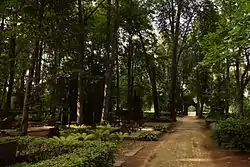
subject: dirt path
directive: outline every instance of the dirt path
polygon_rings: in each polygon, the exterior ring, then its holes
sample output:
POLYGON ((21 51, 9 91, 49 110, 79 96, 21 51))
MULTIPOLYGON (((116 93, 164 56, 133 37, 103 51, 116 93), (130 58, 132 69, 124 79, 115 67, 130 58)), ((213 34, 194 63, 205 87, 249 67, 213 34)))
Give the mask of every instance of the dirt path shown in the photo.
POLYGON ((210 131, 204 128, 203 120, 198 120, 193 117, 185 117, 178 119, 179 122, 175 128, 174 128, 172 133, 168 134, 166 138, 160 143, 154 153, 150 162, 143 166, 150 167, 250 167, 250 158, 246 155, 236 155, 231 152, 222 149, 218 149, 212 141, 210 135, 210 131))

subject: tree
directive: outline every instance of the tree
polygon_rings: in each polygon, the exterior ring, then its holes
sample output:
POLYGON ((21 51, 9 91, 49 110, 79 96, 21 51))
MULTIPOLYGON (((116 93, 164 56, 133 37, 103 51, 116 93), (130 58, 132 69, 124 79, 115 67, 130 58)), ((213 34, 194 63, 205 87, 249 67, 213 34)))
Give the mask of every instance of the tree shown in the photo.
MULTIPOLYGON (((236 99, 237 111, 242 118, 244 115, 244 93, 247 86, 250 80, 248 72, 249 68, 249 44, 247 34, 249 28, 248 18, 247 20, 246 15, 249 11, 249 2, 242 0, 236 0, 231 2, 221 1, 222 6, 221 6, 223 10, 228 12, 223 12, 220 17, 220 25, 217 29, 215 33, 209 34, 206 41, 207 43, 206 48, 209 48, 206 56, 208 61, 213 62, 226 61, 234 66, 235 79, 236 87, 236 99)), ((228 79, 228 73, 227 76, 228 79)))
POLYGON ((177 76, 178 72, 177 69, 179 61, 183 51, 186 44, 186 40, 188 35, 192 30, 191 25, 194 20, 196 13, 198 9, 198 2, 194 1, 183 0, 179 1, 172 0, 170 1, 160 1, 157 5, 158 11, 157 16, 158 14, 158 24, 161 31, 166 41, 169 45, 171 50, 171 78, 169 98, 169 109, 173 121, 176 121, 176 110, 175 112, 176 106, 177 76))

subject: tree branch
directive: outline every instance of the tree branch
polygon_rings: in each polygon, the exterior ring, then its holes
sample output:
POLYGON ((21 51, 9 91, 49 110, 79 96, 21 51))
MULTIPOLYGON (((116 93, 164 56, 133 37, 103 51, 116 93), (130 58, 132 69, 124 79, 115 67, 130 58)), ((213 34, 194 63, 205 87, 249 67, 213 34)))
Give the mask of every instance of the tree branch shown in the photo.
POLYGON ((171 32, 172 40, 173 40, 175 36, 174 23, 175 23, 174 20, 175 15, 174 2, 175 1, 171 0, 171 6, 172 10, 171 11, 173 12, 169 12, 172 14, 170 15, 169 16, 170 24, 171 28, 171 32), (172 23, 171 21, 172 19, 172 23))
POLYGON ((97 10, 105 1, 106 0, 102 0, 89 14, 84 18, 84 22, 87 23, 88 20, 97 10))
POLYGON ((181 45, 182 43, 181 48, 177 57, 177 63, 178 63, 182 52, 184 49, 183 42, 184 44, 187 38, 187 34, 190 22, 192 21, 193 16, 191 16, 189 20, 188 19, 187 24, 185 28, 184 35, 182 37, 183 39, 181 43, 181 45))

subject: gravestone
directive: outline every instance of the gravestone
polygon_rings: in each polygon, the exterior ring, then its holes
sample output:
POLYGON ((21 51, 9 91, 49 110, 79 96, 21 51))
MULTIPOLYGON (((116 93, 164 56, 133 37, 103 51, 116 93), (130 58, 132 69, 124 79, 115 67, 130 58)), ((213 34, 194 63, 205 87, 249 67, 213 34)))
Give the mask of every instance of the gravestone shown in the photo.
POLYGON ((16 142, 8 142, 4 143, 0 143, 0 166, 6 166, 12 164, 16 163, 15 162, 16 154, 17 146, 16 142))

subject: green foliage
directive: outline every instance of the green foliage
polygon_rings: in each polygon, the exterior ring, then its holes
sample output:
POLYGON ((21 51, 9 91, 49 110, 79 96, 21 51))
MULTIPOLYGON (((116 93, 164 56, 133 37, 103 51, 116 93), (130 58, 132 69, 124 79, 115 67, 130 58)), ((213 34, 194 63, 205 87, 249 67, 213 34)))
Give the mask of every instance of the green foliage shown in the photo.
POLYGON ((246 149, 250 148, 250 122, 246 120, 230 118, 227 119, 216 123, 212 126, 212 136, 213 138, 218 144, 219 145, 226 148, 230 148, 237 149, 243 151, 246 149))
POLYGON ((102 136, 113 131, 115 128, 108 124, 109 125, 97 125, 96 127, 86 126, 85 125, 79 126, 75 125, 71 125, 70 128, 61 128, 60 132, 61 136, 65 136, 66 137, 73 134, 79 134, 77 133, 83 134, 85 133, 90 134, 94 134, 98 137, 96 138, 102 138, 99 136, 102 136))
POLYGON ((72 141, 72 142, 75 141, 85 141, 89 138, 88 137, 87 133, 85 133, 79 134, 81 133, 73 134, 73 133, 68 136, 66 137, 61 136, 63 137, 55 137, 52 139, 59 142, 66 143, 72 141))
POLYGON ((154 130, 162 132, 167 132, 167 131, 169 127, 170 126, 162 125, 158 125, 154 127, 154 130))
POLYGON ((50 158, 51 156, 55 156, 60 155, 64 153, 72 152, 75 149, 81 146, 82 144, 78 142, 73 142, 72 140, 68 140, 64 142, 62 142, 56 141, 52 139, 40 138, 26 136, 24 137, 15 137, 5 138, 1 140, 10 141, 16 141, 17 143, 17 161, 22 162, 36 162, 41 160, 50 158))
POLYGON ((85 140, 96 140, 97 138, 95 134, 91 134, 87 135, 84 139, 85 140))
POLYGON ((145 121, 152 122, 171 122, 170 115, 167 113, 161 113, 158 115, 157 116, 153 113, 144 113, 143 116, 145 120, 145 121))
POLYGON ((109 139, 110 135, 110 134, 114 129, 115 128, 110 125, 108 125, 102 126, 104 125, 99 125, 95 127, 87 126, 71 126, 71 128, 63 129, 61 133, 63 137, 57 138, 55 139, 62 140, 80 140, 84 141, 89 140, 97 140, 106 141, 109 139))
POLYGON ((67 136, 73 133, 78 133, 82 134, 83 133, 87 133, 91 128, 91 126, 81 126, 71 125, 70 128, 64 127, 60 128, 60 135, 63 136, 67 136))
POLYGON ((210 112, 206 115, 206 119, 217 120, 215 121, 219 120, 222 120, 227 118, 227 115, 225 113, 219 112, 210 112))
POLYGON ((105 125, 99 125, 94 128, 98 129, 107 130, 111 132, 113 129, 114 131, 114 127, 113 127, 109 124, 105 125))
POLYGON ((114 156, 116 151, 116 147, 114 144, 110 143, 106 144, 102 143, 98 144, 92 144, 92 143, 87 147, 83 149, 75 149, 73 153, 67 154, 62 155, 48 160, 42 161, 36 164, 31 165, 31 167, 45 167, 50 166, 59 167, 63 166, 67 167, 74 166, 78 166, 87 167, 85 166, 94 167, 101 167, 99 166, 106 167, 113 167, 114 163, 114 156))
POLYGON ((154 141, 158 140, 156 133, 148 131, 149 132, 143 132, 139 135, 138 139, 139 137, 139 140, 148 141, 154 141))
POLYGON ((98 140, 106 141, 109 137, 110 133, 110 131, 109 130, 104 128, 105 129, 99 129, 91 130, 90 132, 96 136, 94 137, 98 140))
POLYGON ((0 143, 12 141, 15 141, 17 144, 17 157, 21 158, 22 159, 28 159, 32 161, 33 161, 33 158, 37 159, 35 158, 37 157, 33 157, 32 153, 41 151, 42 147, 43 147, 47 147, 45 146, 47 142, 46 138, 42 138, 26 136, 19 136, 17 137, 4 137, 0 138, 0 143), (42 146, 41 143, 44 143, 44 145, 42 146))
POLYGON ((3 143, 15 141, 15 138, 11 137, 0 137, 0 143, 3 143))
MULTIPOLYGON (((95 148, 92 151, 94 152, 98 151, 98 147, 102 148, 106 148, 110 146, 113 151, 113 145, 109 143, 100 142, 96 141, 86 141, 89 140, 97 140, 96 135, 92 134, 86 135, 88 134, 84 133, 82 134, 74 134, 70 135, 67 137, 56 137, 48 139, 49 138, 39 138, 26 136, 24 137, 8 137, 0 138, 0 143, 10 141, 16 141, 17 143, 17 161, 20 162, 32 162, 32 163, 58 156, 67 153, 71 153, 76 150, 79 149, 85 150, 89 150, 91 151, 91 148, 95 148)), ((114 156, 112 155, 110 154, 110 156, 114 156)), ((106 150, 109 151, 111 150, 106 150)), ((92 158, 94 157, 89 157, 92 158)))
POLYGON ((64 139, 66 140, 61 140, 47 139, 47 140, 32 142, 27 145, 27 147, 22 150, 21 149, 18 156, 20 160, 21 161, 32 162, 36 162, 41 160, 50 158, 51 157, 60 155, 66 153, 71 152, 75 149, 81 147, 83 147, 85 143, 79 142, 74 140, 64 139))
POLYGON ((82 130, 86 129, 86 130, 91 128, 91 126, 79 125, 71 125, 70 128, 77 129, 82 129, 82 130))
POLYGON ((249 119, 250 121, 250 99, 249 98, 245 98, 244 103, 244 114, 245 118, 249 119))
POLYGON ((130 134, 127 133, 117 132, 113 133, 109 136, 116 138, 117 138, 121 141, 130 134))
MULTIPOLYGON (((49 157, 50 159, 38 162, 39 163, 29 164, 24 164, 24 166, 31 167, 46 167, 50 166, 57 167, 62 167, 60 166, 67 167, 79 166, 86 167, 101 167, 99 166, 106 167, 112 167, 114 164, 114 158, 116 150, 116 146, 114 143, 100 142, 80 142, 80 143, 79 147, 73 149, 71 153, 61 155, 57 156, 49 157)), ((16 167, 20 165, 18 165, 13 165, 13 167, 16 167)))

